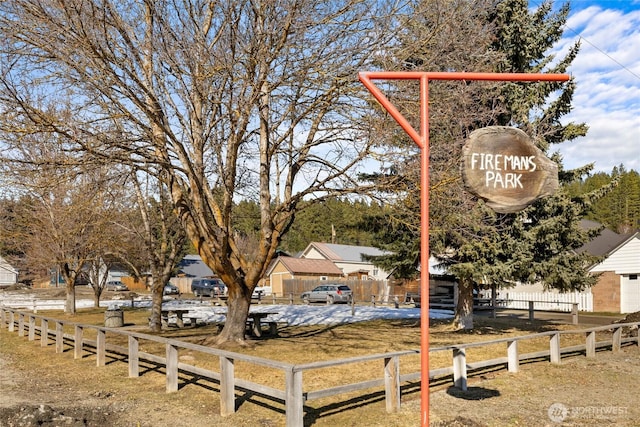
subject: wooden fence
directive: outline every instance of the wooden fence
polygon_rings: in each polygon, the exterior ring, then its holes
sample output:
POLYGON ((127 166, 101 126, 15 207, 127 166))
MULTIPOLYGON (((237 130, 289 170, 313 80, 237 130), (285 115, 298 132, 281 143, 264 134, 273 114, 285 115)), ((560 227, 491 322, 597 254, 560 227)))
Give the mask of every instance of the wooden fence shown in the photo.
MULTIPOLYGON (((249 390, 271 399, 277 404, 284 402, 287 426, 304 426, 304 405, 307 401, 374 388, 384 388, 386 408, 388 412, 397 411, 401 404, 402 383, 419 384, 421 372, 400 373, 400 358, 419 356, 419 349, 300 364, 292 364, 208 347, 176 340, 121 329, 79 324, 0 306, 0 329, 6 327, 11 332, 17 331, 19 336, 28 336, 29 341, 35 341, 38 334, 42 348, 48 346, 51 340, 55 342, 56 353, 64 353, 65 347, 73 349, 74 359, 81 359, 86 348, 94 349, 97 367, 105 366, 107 355, 117 355, 116 359, 128 362, 128 377, 138 377, 142 360, 164 366, 166 378, 166 392, 177 392, 179 383, 179 372, 193 374, 218 383, 220 391, 220 413, 224 416, 236 412, 235 389, 249 390), (340 368, 353 369, 356 363, 381 361, 379 374, 368 371, 374 378, 364 381, 315 390, 304 389, 303 374, 326 368, 340 368), (270 368, 284 372, 284 379, 280 388, 243 379, 237 377, 234 368, 236 361, 245 362, 257 368, 270 368), (220 370, 216 371, 179 362, 179 352, 184 349, 218 357, 220 370), (140 351, 141 341, 160 343, 164 349, 163 355, 140 351), (107 336, 127 337, 127 347, 107 343, 107 336), (84 337, 84 331, 89 329, 96 330, 96 340, 89 340, 84 337), (73 328, 74 334, 64 334, 64 327, 73 328)), ((638 328, 640 322, 614 324, 582 330, 554 331, 487 341, 430 348, 430 353, 452 352, 452 366, 429 371, 429 379, 452 377, 454 386, 466 391, 468 375, 474 371, 491 367, 506 367, 509 372, 517 372, 521 361, 547 359, 552 363, 560 363, 563 354, 582 352, 588 357, 595 357, 597 349, 610 348, 615 352, 620 350, 623 344, 638 345, 638 328), (506 357, 467 364, 466 353, 468 349, 501 343, 506 344, 506 357), (517 343, 547 336, 549 343, 549 349, 520 355, 517 343), (569 335, 586 335, 586 343, 562 348, 560 337, 569 335), (611 339, 597 342, 596 332, 611 332, 611 339), (623 330, 635 330, 635 336, 631 333, 623 338, 623 330)))

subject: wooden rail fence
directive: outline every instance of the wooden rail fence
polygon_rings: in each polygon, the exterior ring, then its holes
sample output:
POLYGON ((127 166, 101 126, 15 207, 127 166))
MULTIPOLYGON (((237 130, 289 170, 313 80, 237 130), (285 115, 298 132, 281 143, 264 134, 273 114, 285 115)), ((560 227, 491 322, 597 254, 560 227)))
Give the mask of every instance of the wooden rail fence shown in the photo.
MULTIPOLYGON (((236 408, 235 395, 236 389, 249 390, 267 397, 280 404, 284 402, 287 427, 304 426, 304 405, 306 401, 374 388, 384 388, 386 409, 389 413, 400 409, 402 383, 419 383, 421 372, 400 373, 400 358, 419 355, 419 349, 300 364, 292 364, 208 347, 176 340, 120 329, 81 324, 43 316, 6 307, 0 307, 0 329, 5 328, 32 341, 39 335, 41 347, 47 347, 52 339, 55 344, 56 353, 63 353, 66 345, 72 347, 75 360, 82 358, 85 350, 94 349, 97 367, 105 366, 107 354, 124 355, 118 359, 128 361, 128 377, 139 377, 141 360, 165 366, 166 392, 177 392, 179 384, 179 372, 186 372, 206 378, 219 384, 220 394, 220 411, 223 416, 234 413, 236 408), (366 361, 381 361, 381 376, 371 372, 374 379, 316 390, 305 390, 302 374, 326 368, 349 367, 366 361), (234 367, 236 361, 246 362, 254 366, 276 369, 284 373, 284 380, 281 389, 236 377, 234 367), (179 362, 179 352, 184 349, 219 357, 219 372, 179 362), (164 348, 164 354, 154 354, 140 351, 141 341, 159 342, 164 348), (107 343, 107 334, 127 337, 127 347, 107 343), (93 328, 97 333, 95 341, 86 339, 83 332, 93 328), (73 328, 74 334, 64 334, 64 327, 73 328)), ((451 352, 453 357, 452 366, 430 370, 429 375, 430 379, 452 378, 454 386, 466 391, 468 374, 483 368, 505 366, 509 372, 517 372, 520 362, 547 357, 552 364, 560 363, 563 354, 582 352, 588 357, 595 357, 597 349, 610 348, 615 352, 620 350, 622 345, 638 345, 638 328, 640 322, 620 323, 580 330, 554 331, 487 341, 430 348, 430 353, 451 352), (466 361, 466 351, 471 348, 501 344, 506 344, 506 357, 471 363, 466 361), (518 350, 518 342, 548 337, 549 349, 521 355, 518 350), (561 348, 560 339, 564 335, 585 335, 585 344, 561 348), (611 340, 596 341, 596 332, 611 332, 611 340), (623 337, 623 330, 635 331, 628 336, 623 337)))

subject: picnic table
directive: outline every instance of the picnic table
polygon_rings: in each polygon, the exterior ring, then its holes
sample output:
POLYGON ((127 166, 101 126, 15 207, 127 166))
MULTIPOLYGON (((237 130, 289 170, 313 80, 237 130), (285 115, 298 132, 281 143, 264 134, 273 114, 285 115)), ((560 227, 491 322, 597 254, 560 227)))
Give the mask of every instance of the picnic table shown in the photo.
MULTIPOLYGON (((258 337, 262 337, 262 322, 267 316, 278 314, 277 312, 250 312, 248 316, 247 323, 253 336, 258 337)), ((278 334, 278 330, 277 322, 273 321, 268 322, 269 328, 269 333, 274 336, 278 334)))
MULTIPOLYGON (((264 312, 261 311, 257 312, 249 312, 246 324, 247 328, 252 336, 257 337, 262 337, 263 333, 262 328, 265 324, 269 326, 269 334, 273 336, 277 335, 278 331, 278 326, 277 322, 273 321, 265 321, 265 318, 272 315, 279 314, 276 312, 264 312)), ((225 311, 220 311, 215 313, 219 315, 224 315, 226 318, 227 312, 225 311)), ((224 322, 218 325, 220 330, 224 326, 224 322)))
MULTIPOLYGON (((168 327, 168 319, 169 315, 176 314, 176 323, 177 327, 182 328, 184 327, 184 319, 183 321, 184 314, 189 312, 191 310, 188 308, 161 308, 161 321, 163 327, 168 327)), ((191 325, 195 327, 196 321, 196 317, 190 317, 191 325)))

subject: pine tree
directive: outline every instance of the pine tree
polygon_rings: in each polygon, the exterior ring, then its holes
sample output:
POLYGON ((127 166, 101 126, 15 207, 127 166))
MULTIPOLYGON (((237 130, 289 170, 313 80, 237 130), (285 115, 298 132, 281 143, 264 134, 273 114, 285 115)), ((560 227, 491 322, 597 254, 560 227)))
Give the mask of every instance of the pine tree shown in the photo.
MULTIPOLYGON (((573 250, 583 245, 596 231, 586 232, 579 227, 579 221, 605 189, 600 189, 572 198, 564 186, 553 196, 540 200, 518 214, 498 214, 463 191, 459 177, 452 174, 454 160, 446 167, 434 165, 434 171, 449 171, 441 174, 431 172, 432 195, 435 187, 436 197, 430 200, 430 244, 432 252, 459 280, 459 292, 455 323, 458 328, 472 329, 473 287, 482 284, 510 286, 517 282, 530 283, 541 282, 545 287, 563 290, 578 290, 593 285, 595 278, 586 274, 585 267, 592 261, 587 254, 578 255, 573 250)), ((510 83, 494 88, 472 83, 466 85, 471 96, 458 102, 458 107, 447 109, 438 92, 430 92, 436 109, 431 108, 431 149, 436 153, 451 152, 457 160, 463 140, 475 128, 488 125, 505 125, 518 127, 530 135, 539 148, 548 153, 551 146, 584 135, 588 128, 583 124, 562 124, 559 119, 570 111, 575 82, 565 83, 510 83), (460 104, 464 107, 461 116, 440 115, 440 111, 460 113, 460 104)), ((579 44, 574 45, 564 57, 558 60, 545 54, 561 36, 569 9, 565 6, 553 13, 551 2, 545 2, 531 13, 526 0, 504 0, 497 3, 487 16, 476 16, 493 29, 493 41, 485 46, 487 55, 495 59, 492 72, 564 73, 578 52, 579 44)), ((579 178, 590 170, 591 165, 572 171, 565 171, 562 167, 560 155, 551 156, 559 165, 559 179, 563 185, 579 178)), ((413 253, 419 244, 415 240, 406 252, 413 253)), ((388 232, 382 240, 390 243, 393 235, 388 232)), ((431 162, 443 161, 444 156, 435 155, 431 162)), ((421 66, 429 61, 412 61, 421 66)), ((469 67, 475 65, 470 57, 469 67)))

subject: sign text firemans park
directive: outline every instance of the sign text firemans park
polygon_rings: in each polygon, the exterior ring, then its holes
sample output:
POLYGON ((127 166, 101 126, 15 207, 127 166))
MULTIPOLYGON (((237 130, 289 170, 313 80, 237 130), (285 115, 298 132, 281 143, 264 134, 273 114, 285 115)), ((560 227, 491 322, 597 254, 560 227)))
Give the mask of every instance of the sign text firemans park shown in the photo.
POLYGON ((472 132, 463 148, 462 171, 463 180, 468 191, 482 199, 494 210, 501 213, 510 213, 519 211, 540 198, 553 194, 558 187, 558 168, 556 163, 547 158, 542 151, 535 146, 526 133, 516 128, 500 126, 490 126, 472 132))

